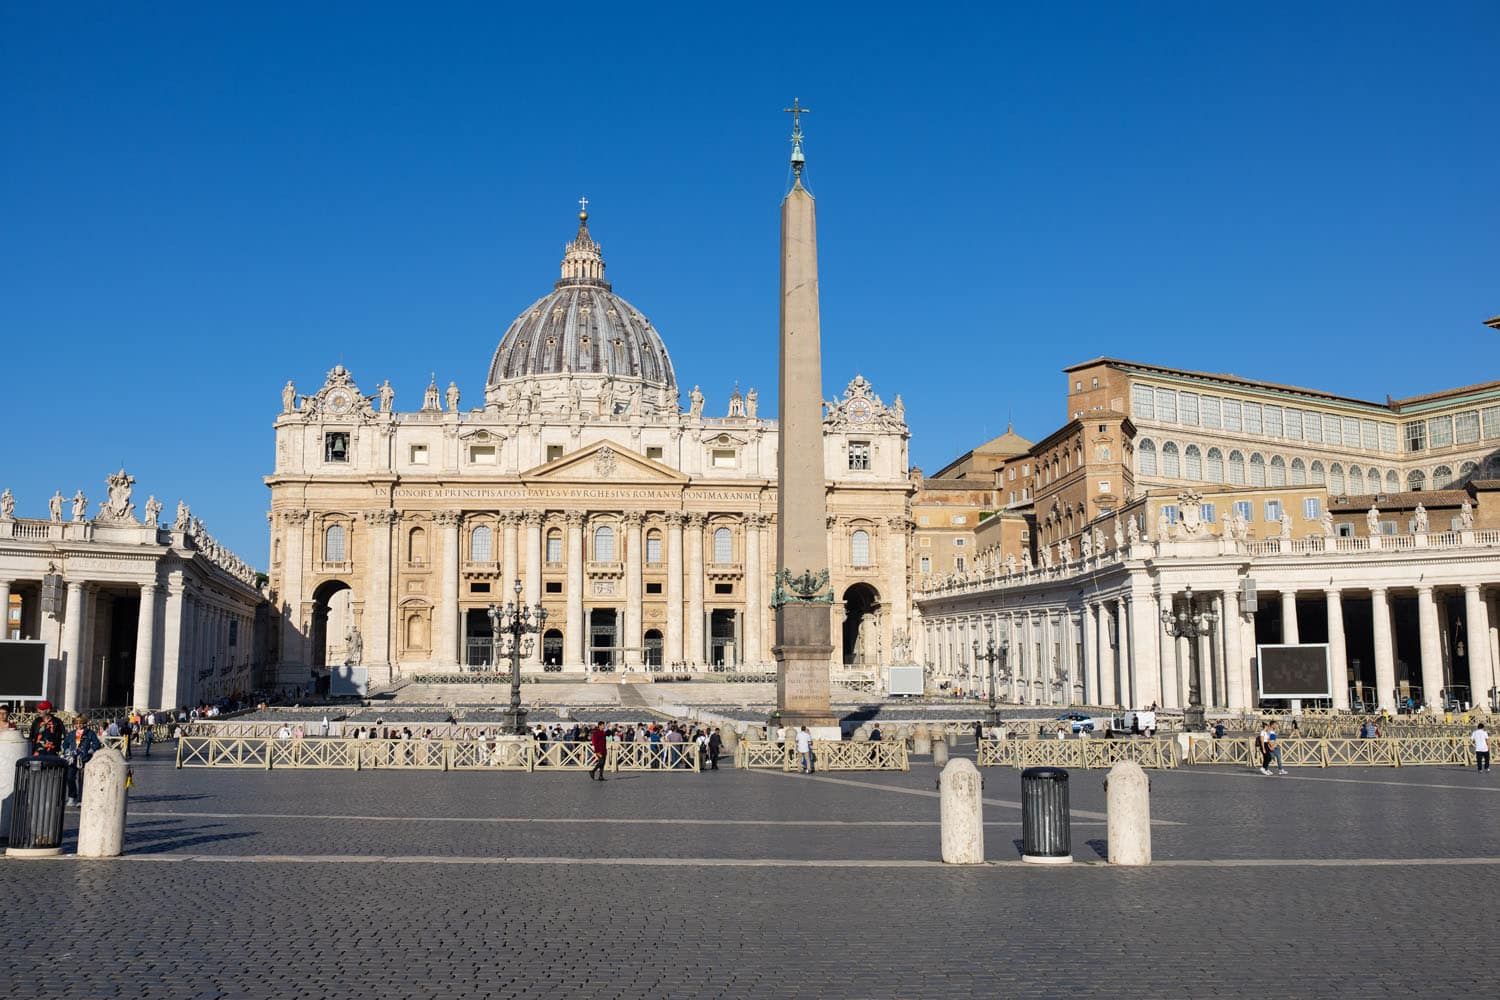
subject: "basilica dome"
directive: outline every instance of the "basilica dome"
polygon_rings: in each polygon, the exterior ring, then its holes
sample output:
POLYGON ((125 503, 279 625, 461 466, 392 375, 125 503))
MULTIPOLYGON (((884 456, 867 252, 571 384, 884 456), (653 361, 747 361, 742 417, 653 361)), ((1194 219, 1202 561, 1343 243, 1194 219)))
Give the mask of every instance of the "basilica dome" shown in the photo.
POLYGON ((582 211, 576 237, 566 247, 559 280, 551 293, 534 302, 510 324, 494 355, 487 382, 489 390, 516 379, 565 374, 607 375, 670 391, 676 388, 671 362, 660 336, 640 310, 614 293, 604 277, 605 268, 600 246, 592 239, 587 227, 588 214, 582 211))

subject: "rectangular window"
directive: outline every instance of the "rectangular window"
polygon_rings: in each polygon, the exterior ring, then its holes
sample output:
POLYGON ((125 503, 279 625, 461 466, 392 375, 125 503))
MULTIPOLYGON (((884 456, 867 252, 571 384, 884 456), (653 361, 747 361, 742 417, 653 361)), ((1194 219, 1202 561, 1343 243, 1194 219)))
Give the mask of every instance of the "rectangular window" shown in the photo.
POLYGON ((959 556, 954 559, 955 565, 955 570, 961 572, 965 570, 966 564, 964 557, 959 556))
POLYGON ((1215 504, 1211 503, 1202 503, 1200 506, 1200 519, 1203 523, 1212 524, 1216 522, 1216 511, 1215 504))
POLYGON ((920 572, 926 574, 931 572, 931 561, 930 557, 924 556, 919 559, 920 572))
POLYGON ((1294 409, 1285 410, 1284 433, 1287 438, 1295 440, 1301 440, 1303 436, 1303 415, 1302 411, 1294 409))
POLYGON ((1206 428, 1217 428, 1221 427, 1220 402, 1217 397, 1203 396, 1201 400, 1201 425, 1206 428))
POLYGON ((1233 506, 1235 513, 1247 522, 1253 521, 1253 504, 1249 501, 1236 501, 1233 506))
POLYGON ((481 446, 471 446, 470 451, 470 463, 478 465, 495 465, 497 461, 496 456, 496 448, 490 444, 481 446))
POLYGON ((1357 448, 1361 446, 1360 435, 1360 421, 1355 418, 1346 417, 1341 418, 1342 442, 1345 447, 1357 448))
POLYGON ((1450 446, 1453 442, 1453 423, 1451 417, 1443 416, 1428 419, 1428 437, 1430 448, 1440 448, 1450 446))
POLYGON ((966 545, 966 539, 962 537, 957 537, 953 539, 953 547, 961 548, 966 545))
POLYGON ((1336 526, 1337 537, 1354 537, 1354 526, 1349 523, 1341 523, 1336 526))
POLYGON ((925 535, 920 537, 918 543, 921 548, 931 548, 931 537, 925 535))
POLYGON ((1321 518, 1321 506, 1320 499, 1316 497, 1308 497, 1304 499, 1304 519, 1311 521, 1321 518))
POLYGON ((1265 406, 1264 411, 1264 429, 1267 436, 1280 438, 1283 433, 1283 409, 1275 406, 1265 406))
POLYGON ((645 585, 645 593, 649 595, 659 595, 663 593, 663 585, 659 582, 647 582, 645 585))
POLYGON ((1482 418, 1483 436, 1487 439, 1500 436, 1500 407, 1490 407, 1482 410, 1482 418))
POLYGON ((560 535, 552 535, 546 539, 546 562, 554 564, 558 564, 562 562, 563 554, 563 541, 560 535))
POLYGON ((871 467, 871 446, 869 441, 851 441, 849 445, 848 460, 848 469, 852 471, 868 471, 871 467))
POLYGON ((1245 403, 1243 409, 1244 432, 1258 435, 1262 433, 1262 409, 1260 404, 1245 403))
POLYGON ((1161 509, 1169 524, 1175 525, 1179 522, 1180 516, 1179 506, 1175 505, 1164 505, 1161 509))
POLYGON ((1305 417, 1305 432, 1306 440, 1313 442, 1323 442, 1322 425, 1322 416, 1315 412, 1306 412, 1305 417))
POLYGON ((717 468, 734 468, 736 463, 736 452, 732 449, 714 449, 712 452, 712 467, 717 468))
POLYGON ((487 594, 491 592, 491 584, 487 582, 475 582, 470 584, 470 592, 473 594, 487 594))
POLYGON ((920 526, 928 526, 930 523, 930 515, 923 514, 918 516, 918 522, 920 526))
POLYGON ((1339 417, 1325 413, 1322 417, 1322 435, 1325 442, 1332 445, 1339 445, 1342 441, 1339 417))
POLYGON ((546 581, 544 587, 545 593, 552 594, 561 594, 563 591, 563 585, 561 581, 546 581))
POLYGON ((1467 411, 1456 414, 1454 420, 1455 442, 1461 444, 1473 443, 1480 439, 1480 423, 1478 411, 1467 411))
POLYGON ((1360 420, 1360 429, 1361 445, 1365 450, 1376 451, 1379 446, 1379 433, 1377 424, 1373 421, 1367 420, 1360 420))
POLYGON ((646 457, 651 460, 658 461, 662 460, 664 452, 662 446, 648 446, 646 450, 646 457))
POLYGON ((1278 500, 1267 500, 1265 503, 1265 520, 1268 522, 1279 522, 1282 515, 1282 503, 1278 500))
POLYGON ((646 556, 646 562, 649 564, 660 564, 662 561, 662 539, 658 536, 649 536, 646 540, 645 552, 646 556))
POLYGON ((333 463, 345 463, 349 461, 349 434, 345 432, 331 432, 325 434, 325 461, 333 463))
POLYGON ((410 464, 417 465, 429 465, 429 449, 427 445, 423 444, 411 446, 409 452, 410 464))
POLYGON ((1394 453, 1398 450, 1397 441, 1397 430, 1395 424, 1383 423, 1379 425, 1379 447, 1382 452, 1394 453))
POLYGON ((1237 401, 1225 399, 1222 403, 1223 429, 1227 431, 1240 431, 1242 427, 1242 421, 1241 404, 1237 401))
POLYGON ((563 456, 563 445, 546 445, 546 461, 550 462, 558 460, 563 456))
POLYGON ((951 522, 954 525, 963 525, 967 523, 967 515, 957 514, 952 515, 951 522))
POLYGON ((1107 494, 1111 492, 1111 482, 1102 480, 1098 482, 1098 491, 1101 493, 1107 494))
POLYGON ((1179 422, 1185 425, 1196 426, 1199 421, 1199 396, 1194 393, 1183 392, 1179 394, 1179 422))
POLYGON ((1425 450, 1426 446, 1426 422, 1421 420, 1411 422, 1405 425, 1406 449, 1409 453, 1425 450))
POLYGON ((1393 536, 1397 534, 1397 522, 1393 520, 1380 521, 1380 533, 1383 535, 1393 536))
POLYGON ((1155 397, 1151 386, 1132 385, 1132 416, 1139 419, 1155 419, 1155 397))
POLYGON ((714 591, 715 595, 733 595, 733 584, 725 582, 716 582, 714 585, 714 591))
POLYGON ((1173 390, 1159 389, 1155 391, 1155 399, 1157 419, 1163 422, 1175 422, 1177 418, 1177 394, 1173 390))

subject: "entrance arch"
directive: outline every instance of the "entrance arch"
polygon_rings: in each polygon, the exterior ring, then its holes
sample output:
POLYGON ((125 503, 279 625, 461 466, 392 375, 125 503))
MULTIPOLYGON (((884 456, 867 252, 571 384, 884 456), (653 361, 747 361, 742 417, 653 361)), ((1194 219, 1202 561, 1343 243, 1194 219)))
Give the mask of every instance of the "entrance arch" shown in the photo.
POLYGON ((348 653, 347 636, 354 623, 351 606, 353 593, 350 585, 341 580, 333 579, 320 583, 313 593, 313 608, 310 625, 310 664, 319 693, 327 693, 329 682, 328 669, 330 665, 343 663, 348 653))
POLYGON ((843 597, 845 612, 843 627, 842 662, 849 666, 876 665, 882 660, 883 652, 880 647, 879 626, 880 597, 877 590, 871 584, 860 582, 847 587, 843 597))

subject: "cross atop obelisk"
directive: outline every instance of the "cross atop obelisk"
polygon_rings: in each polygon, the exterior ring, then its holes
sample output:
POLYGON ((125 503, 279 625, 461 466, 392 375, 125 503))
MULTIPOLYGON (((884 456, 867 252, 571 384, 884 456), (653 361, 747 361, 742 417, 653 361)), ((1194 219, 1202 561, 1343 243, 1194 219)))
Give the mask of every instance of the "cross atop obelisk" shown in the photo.
POLYGON ((838 722, 830 711, 831 607, 827 545, 819 305, 814 199, 801 182, 804 158, 799 116, 808 112, 797 100, 787 111, 794 115, 792 165, 796 178, 781 207, 781 287, 779 404, 777 572, 772 602, 776 617, 773 654, 777 662, 778 714, 783 725, 808 727, 816 737, 839 739, 838 722))

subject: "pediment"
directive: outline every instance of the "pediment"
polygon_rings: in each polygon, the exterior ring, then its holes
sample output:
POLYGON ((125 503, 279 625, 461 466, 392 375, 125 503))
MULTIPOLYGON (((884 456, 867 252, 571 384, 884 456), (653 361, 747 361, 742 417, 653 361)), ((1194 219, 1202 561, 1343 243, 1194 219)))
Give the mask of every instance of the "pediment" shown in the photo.
POLYGON ((528 483, 583 483, 668 484, 686 485, 690 480, 686 475, 619 445, 608 442, 598 442, 521 473, 521 480, 528 483))

